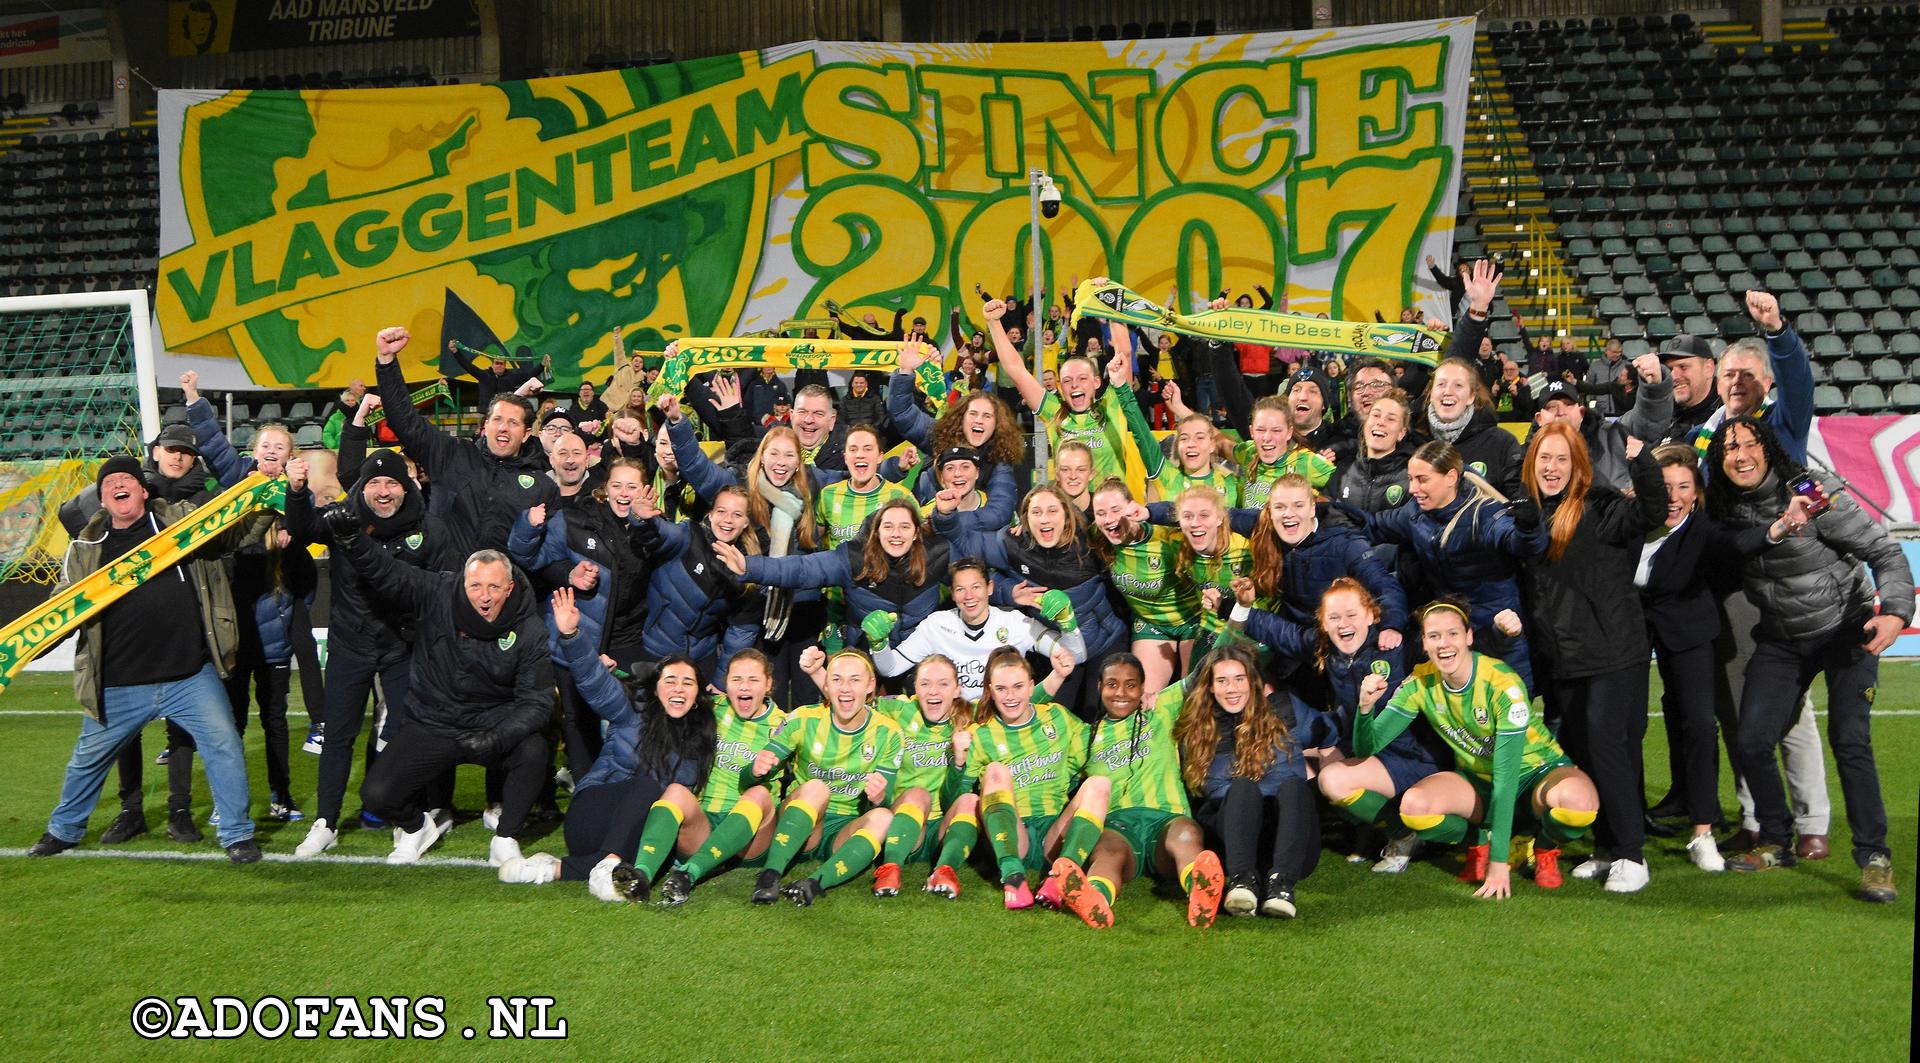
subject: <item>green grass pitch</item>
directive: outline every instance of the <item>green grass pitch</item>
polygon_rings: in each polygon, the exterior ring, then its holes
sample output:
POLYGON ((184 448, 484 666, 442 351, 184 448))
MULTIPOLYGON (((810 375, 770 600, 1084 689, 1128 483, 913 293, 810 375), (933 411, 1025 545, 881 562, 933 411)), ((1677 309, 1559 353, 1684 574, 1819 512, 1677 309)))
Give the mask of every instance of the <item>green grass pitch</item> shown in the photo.
MULTIPOLYGON (((7 1058, 263 1058, 318 1052, 427 1060, 467 1051, 464 1026, 488 1040, 488 996, 547 995, 567 1024, 566 1054, 606 1058, 729 1059, 1080 1057, 1223 1059, 1509 1057, 1905 1059, 1909 1058, 1920 730, 1920 663, 1883 666, 1875 740, 1902 897, 1887 907, 1858 902, 1838 779, 1831 771, 1834 858, 1757 876, 1703 875, 1685 862, 1680 839, 1652 839, 1650 888, 1621 898, 1582 881, 1550 894, 1517 877, 1513 900, 1478 902, 1454 879, 1455 857, 1426 855, 1401 877, 1374 875, 1329 850, 1301 890, 1297 921, 1225 920, 1207 933, 1190 929, 1175 895, 1136 881, 1120 898, 1115 930, 1096 934, 1064 914, 1002 911, 997 890, 963 871, 964 898, 951 904, 918 892, 925 868, 908 868, 906 896, 876 902, 860 879, 808 909, 748 906, 749 873, 735 871, 706 883, 680 911, 599 904, 578 884, 501 886, 486 867, 263 863, 239 869, 220 861, 0 857, 0 1043, 7 1058), (448 1034, 436 1043, 259 1041, 149 1046, 132 1033, 129 1010, 143 997, 443 996, 448 1034)), ((16 852, 42 833, 78 723, 64 675, 29 674, 0 697, 0 849, 16 852)), ((463 768, 459 803, 466 817, 431 856, 485 858, 478 771, 463 768)), ((165 769, 147 768, 149 834, 123 851, 219 853, 212 840, 183 847, 164 838, 165 769)), ((1667 783, 1663 728, 1654 721, 1647 746, 1648 792, 1657 797, 1667 783)), ((347 831, 336 853, 379 858, 391 845, 385 831, 347 831)), ((260 826, 268 853, 290 853, 307 824, 260 826)), ((295 795, 310 812, 317 759, 294 751, 295 795)), ((256 719, 247 734, 257 814, 265 776, 256 719)), ((85 849, 117 812, 111 777, 85 849)), ((563 851, 558 825, 525 849, 563 851)), ((210 812, 204 780, 196 773, 196 816, 210 812)))

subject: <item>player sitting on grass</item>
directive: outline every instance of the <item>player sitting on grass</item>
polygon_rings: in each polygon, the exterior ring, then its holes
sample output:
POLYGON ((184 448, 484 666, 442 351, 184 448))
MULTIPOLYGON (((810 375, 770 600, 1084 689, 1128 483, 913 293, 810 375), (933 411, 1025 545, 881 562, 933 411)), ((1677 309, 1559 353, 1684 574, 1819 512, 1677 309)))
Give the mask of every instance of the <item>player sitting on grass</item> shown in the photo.
MULTIPOLYGON (((1315 714, 1316 726, 1303 729, 1302 740, 1318 761, 1317 787, 1334 808, 1364 828, 1376 825, 1388 805, 1408 788, 1438 771, 1448 752, 1427 724, 1418 721, 1372 756, 1360 757, 1354 753, 1354 723, 1361 682, 1370 674, 1383 677, 1389 690, 1397 688, 1406 675, 1403 647, 1397 640, 1390 649, 1380 649, 1381 607, 1358 579, 1345 575, 1335 578, 1321 598, 1317 633, 1275 614, 1267 614, 1260 634, 1281 658, 1311 663, 1327 679, 1327 712, 1315 714)), ((1415 833, 1406 831, 1390 841, 1373 871, 1398 874, 1408 866, 1419 839, 1415 833)), ((1256 592, 1250 579, 1238 586, 1240 604, 1251 606, 1256 592)))
MULTIPOLYGON (((924 889, 956 900, 960 890, 955 869, 965 862, 979 836, 978 795, 961 792, 965 778, 952 761, 952 740, 955 729, 970 726, 970 707, 961 696, 958 669, 951 659, 936 654, 921 661, 913 673, 914 695, 903 697, 884 697, 877 702, 877 711, 900 727, 903 746, 901 768, 895 779, 896 797, 891 809, 893 816, 874 877, 873 892, 877 898, 899 895, 902 864, 925 859, 936 865, 924 889)), ((800 663, 817 686, 826 687, 825 653, 815 647, 804 652, 800 663)))
POLYGON ((1144 670, 1132 654, 1116 653, 1104 658, 1098 673, 1098 690, 1105 714, 1096 722, 1088 760, 1088 777, 1109 779, 1112 789, 1109 811, 1089 865, 1084 869, 1064 855, 1055 862, 1052 874, 1061 884, 1063 904, 1089 925, 1099 930, 1112 926, 1112 904, 1121 886, 1142 873, 1177 882, 1188 893, 1188 922, 1195 927, 1211 927, 1221 902, 1225 882, 1219 857, 1205 848, 1202 827, 1191 818, 1174 732, 1186 692, 1179 682, 1161 691, 1150 706, 1144 706, 1144 670))
MULTIPOLYGON (((992 715, 955 737, 955 757, 963 762, 967 780, 977 781, 982 822, 996 857, 1006 908, 1025 909, 1036 903, 1027 874, 1047 868, 1050 858, 1065 855, 1083 867, 1100 835, 1111 791, 1108 778, 1082 779, 1088 748, 1086 725, 1057 703, 1034 704, 1034 681, 1030 665, 1017 650, 999 649, 988 659, 986 678, 992 715)), ((1058 908, 1061 885, 1051 879, 1042 888, 1042 898, 1058 908)))
POLYGON ((671 853, 684 854, 681 864, 660 880, 660 903, 671 907, 685 903, 695 884, 737 857, 746 865, 756 864, 772 844, 775 798, 767 785, 742 783, 754 759, 788 716, 767 698, 773 682, 770 660, 755 648, 738 652, 727 665, 726 693, 713 699, 716 739, 712 768, 697 789, 673 782, 649 811, 636 864, 642 887, 655 876, 671 853))
POLYGON ((880 853, 893 814, 888 808, 901 762, 903 744, 900 729, 893 720, 874 711, 877 678, 871 661, 858 650, 842 650, 827 660, 824 702, 794 711, 759 752, 750 768, 752 780, 767 780, 781 764, 792 761, 793 785, 775 826, 774 840, 751 897, 754 904, 771 904, 783 893, 798 906, 808 907, 826 891, 859 875, 880 853), (780 886, 780 877, 796 858, 825 859, 813 876, 780 886))
POLYGON ((1317 810, 1302 754, 1284 712, 1291 704, 1265 687, 1252 644, 1238 640, 1210 651, 1184 683, 1186 694, 1174 730, 1185 786, 1200 798, 1197 817, 1221 843, 1228 882, 1222 907, 1233 916, 1293 917, 1297 912, 1295 888, 1317 866, 1319 843, 1317 810), (1264 900, 1256 890, 1255 868, 1265 839, 1270 839, 1271 858, 1264 882, 1264 900))
POLYGON ((1419 716, 1424 715, 1453 751, 1456 768, 1421 780, 1401 796, 1401 819, 1423 839, 1453 844, 1465 840, 1469 827, 1478 826, 1478 838, 1470 849, 1462 880, 1482 883, 1474 896, 1500 898, 1510 896, 1509 845, 1516 823, 1535 824, 1550 848, 1534 850, 1535 882, 1544 888, 1556 888, 1563 882, 1558 867, 1559 845, 1585 835, 1597 815, 1598 797, 1590 777, 1572 765, 1531 707, 1525 685, 1511 667, 1475 652, 1465 606, 1443 598, 1421 611, 1421 635, 1429 663, 1418 666, 1381 711, 1373 711, 1389 689, 1386 677, 1370 674, 1360 684, 1354 738, 1354 755, 1367 758, 1383 750, 1419 716))

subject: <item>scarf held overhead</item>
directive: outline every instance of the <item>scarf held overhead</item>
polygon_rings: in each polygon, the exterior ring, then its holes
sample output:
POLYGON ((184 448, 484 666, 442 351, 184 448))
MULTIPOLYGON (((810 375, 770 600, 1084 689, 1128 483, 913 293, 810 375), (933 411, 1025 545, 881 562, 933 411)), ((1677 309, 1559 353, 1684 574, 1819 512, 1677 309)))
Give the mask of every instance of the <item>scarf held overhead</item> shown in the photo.
POLYGON ((1431 367, 1437 363, 1444 335, 1422 326, 1394 323, 1343 322, 1287 313, 1232 307, 1186 315, 1159 305, 1115 282, 1100 284, 1083 280, 1075 294, 1074 324, 1084 316, 1161 330, 1201 339, 1303 349, 1402 360, 1431 367))
MULTIPOLYGON (((682 394, 691 377, 716 370, 768 367, 784 371, 805 370, 894 370, 906 342, 772 337, 768 338, 692 338, 680 340, 675 356, 667 360, 650 394, 655 398, 664 393, 682 394)), ((915 373, 916 383, 937 403, 946 396, 946 385, 937 357, 923 363, 915 373)))

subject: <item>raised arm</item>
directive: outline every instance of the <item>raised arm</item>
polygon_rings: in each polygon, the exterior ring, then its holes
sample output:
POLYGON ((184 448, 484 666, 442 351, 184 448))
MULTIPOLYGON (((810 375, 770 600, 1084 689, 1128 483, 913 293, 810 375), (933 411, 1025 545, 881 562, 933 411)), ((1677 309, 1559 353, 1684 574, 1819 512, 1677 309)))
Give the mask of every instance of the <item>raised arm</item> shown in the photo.
POLYGON ((1106 367, 1109 386, 1102 402, 1112 402, 1108 415, 1118 413, 1125 424, 1142 462, 1146 477, 1150 480, 1158 476, 1165 462, 1165 454, 1139 406, 1132 384, 1133 339, 1131 329, 1117 322, 1112 332, 1113 354, 1106 367))
POLYGON ((403 447, 432 475, 444 469, 451 456, 462 444, 427 421, 414 407, 396 355, 408 345, 410 335, 405 327, 390 327, 381 330, 376 337, 376 383, 386 414, 386 422, 403 447))
POLYGON ((692 426, 682 413, 677 397, 668 394, 660 397, 660 408, 667 414, 668 434, 681 474, 701 499, 710 503, 722 488, 738 483, 737 476, 708 457, 695 438, 692 426))
POLYGON ((1009 308, 1004 301, 996 299, 985 304, 982 311, 988 322, 988 333, 998 356, 1001 368, 1013 382, 1017 391, 1030 410, 1039 413, 1047 394, 1041 382, 1034 377, 1021 352, 1013 344, 1006 332, 1002 319, 1009 308))
POLYGON ((832 550, 777 557, 746 555, 744 579, 749 582, 790 589, 844 587, 852 582, 848 543, 844 543, 832 550))
POLYGON ((915 399, 917 389, 913 373, 927 358, 920 344, 907 344, 901 351, 897 368, 890 378, 886 396, 886 407, 894 432, 923 452, 931 450, 934 420, 920 408, 915 399))
POLYGON ((180 382, 186 397, 188 420, 202 457, 222 487, 231 487, 245 477, 246 472, 244 462, 229 441, 210 402, 200 395, 197 388, 198 373, 190 370, 181 375, 180 382))

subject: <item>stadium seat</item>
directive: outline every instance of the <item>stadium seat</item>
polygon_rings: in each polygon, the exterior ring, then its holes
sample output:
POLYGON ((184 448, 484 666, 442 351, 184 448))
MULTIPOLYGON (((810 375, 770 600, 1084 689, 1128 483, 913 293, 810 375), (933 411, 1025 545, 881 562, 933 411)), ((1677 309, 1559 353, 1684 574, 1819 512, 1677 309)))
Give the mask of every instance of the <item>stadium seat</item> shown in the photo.
POLYGON ((1852 412, 1863 415, 1885 413, 1890 404, 1887 396, 1880 386, 1871 383, 1857 385, 1849 392, 1848 405, 1852 412))
POLYGON ((1899 412, 1910 413, 1920 411, 1920 383, 1908 382, 1896 384, 1889 393, 1889 404, 1899 412))
POLYGON ((1813 398, 1815 409, 1818 413, 1828 415, 1840 412, 1847 408, 1847 395, 1835 386, 1828 383, 1815 386, 1813 398))
POLYGON ((295 444, 302 449, 312 449, 323 445, 322 428, 319 424, 309 423, 300 427, 295 433, 295 444))
POLYGON ((1868 378, 1865 368, 1856 360, 1849 358, 1845 358, 1832 363, 1831 369, 1834 381, 1838 384, 1847 385, 1866 382, 1868 378))

